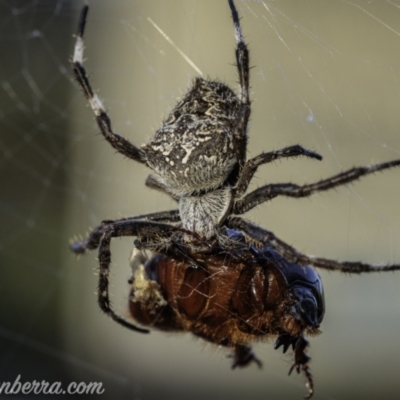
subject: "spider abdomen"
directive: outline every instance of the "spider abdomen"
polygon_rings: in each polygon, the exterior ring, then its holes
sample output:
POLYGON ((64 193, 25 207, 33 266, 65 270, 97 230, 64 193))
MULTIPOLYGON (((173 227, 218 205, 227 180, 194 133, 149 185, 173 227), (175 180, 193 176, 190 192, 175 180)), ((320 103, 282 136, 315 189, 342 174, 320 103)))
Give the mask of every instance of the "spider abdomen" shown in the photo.
POLYGON ((215 236, 217 228, 223 220, 230 210, 232 199, 232 192, 230 186, 225 186, 220 189, 213 190, 200 196, 184 196, 180 198, 179 205, 179 212, 183 228, 197 233, 203 237, 208 238, 215 236))
POLYGON ((202 192, 219 187, 228 177, 237 162, 233 147, 233 132, 240 102, 234 92, 224 84, 200 78, 196 78, 192 86, 184 97, 174 108, 155 135, 152 141, 142 147, 147 163, 158 175, 160 180, 168 187, 170 192, 179 196, 202 192))

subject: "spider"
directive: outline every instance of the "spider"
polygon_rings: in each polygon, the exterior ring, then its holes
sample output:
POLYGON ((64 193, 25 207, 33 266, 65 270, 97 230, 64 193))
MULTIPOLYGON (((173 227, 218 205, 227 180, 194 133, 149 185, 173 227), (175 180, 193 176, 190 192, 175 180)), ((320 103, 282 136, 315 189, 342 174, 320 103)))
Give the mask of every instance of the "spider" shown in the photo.
POLYGON ((246 366, 252 362, 262 365, 251 350, 250 342, 276 337, 275 348, 283 346, 284 353, 291 346, 294 351, 294 362, 290 370, 304 371, 309 398, 314 393, 314 386, 306 350, 308 342, 303 335, 318 333, 325 309, 322 282, 314 267, 350 273, 377 272, 399 270, 400 265, 373 265, 361 262, 342 262, 303 254, 277 237, 271 232, 238 216, 278 196, 304 197, 349 183, 365 175, 400 165, 400 160, 354 168, 315 183, 300 186, 292 183, 267 184, 246 194, 251 179, 260 166, 282 158, 301 156, 316 160, 323 160, 320 155, 299 145, 289 146, 279 150, 262 153, 246 161, 247 128, 251 110, 249 90, 249 52, 243 36, 238 13, 233 0, 228 0, 234 27, 236 42, 235 54, 239 81, 239 93, 219 82, 197 77, 182 100, 175 106, 149 143, 137 147, 112 130, 111 121, 100 99, 93 91, 83 64, 84 33, 89 6, 84 6, 80 17, 72 63, 75 77, 91 106, 102 135, 117 152, 151 168, 154 172, 146 181, 147 186, 167 194, 179 204, 178 209, 121 219, 104 221, 83 240, 72 243, 71 249, 76 255, 98 248, 99 269, 98 302, 102 311, 118 323, 135 331, 147 333, 147 329, 135 325, 114 311, 109 300, 109 279, 111 258, 110 245, 112 237, 136 236, 131 264, 134 269, 131 283, 129 309, 132 317, 141 324, 169 331, 188 331, 208 341, 232 349, 233 368, 246 366))

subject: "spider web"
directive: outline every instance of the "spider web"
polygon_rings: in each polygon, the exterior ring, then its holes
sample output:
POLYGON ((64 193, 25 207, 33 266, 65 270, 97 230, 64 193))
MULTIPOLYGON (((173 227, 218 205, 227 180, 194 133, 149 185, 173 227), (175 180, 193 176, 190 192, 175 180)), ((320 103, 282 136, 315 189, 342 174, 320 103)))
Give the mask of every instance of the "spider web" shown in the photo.
MULTIPOLYGON (((0 0, 0 100, 1 198, 0 260, 1 266, 0 381, 14 381, 20 373, 22 381, 103 382, 106 391, 101 398, 186 399, 299 398, 303 393, 303 377, 286 377, 291 358, 273 350, 271 343, 256 345, 256 352, 265 365, 261 372, 254 367, 232 373, 222 351, 186 336, 155 333, 140 336, 106 320, 96 306, 95 254, 89 254, 77 261, 68 251, 68 240, 75 234, 84 234, 104 219, 174 208, 173 201, 144 187, 147 170, 115 154, 99 135, 92 114, 71 76, 68 60, 72 53, 74 31, 82 1, 0 0)), ((244 33, 251 49, 253 102, 249 155, 298 143, 323 155, 324 161, 286 160, 261 168, 252 188, 268 182, 312 182, 354 166, 400 158, 400 1, 320 1, 237 1, 244 33)), ((237 80, 233 51, 235 39, 226 1, 156 0, 106 2, 92 1, 86 37, 87 67, 93 82, 110 113, 115 130, 139 145, 148 139, 198 71, 235 87, 237 80)), ((400 388, 397 375, 399 369, 398 334, 400 327, 399 273, 354 277, 322 272, 326 293, 327 313, 322 326, 323 335, 311 339, 312 370, 316 381, 317 399, 395 398, 400 388)), ((400 263, 400 173, 398 169, 362 179, 356 184, 301 200, 278 198, 250 213, 248 217, 306 253, 339 259, 381 263, 400 263)), ((115 309, 125 310, 128 293, 130 239, 114 240, 112 288, 115 309)))

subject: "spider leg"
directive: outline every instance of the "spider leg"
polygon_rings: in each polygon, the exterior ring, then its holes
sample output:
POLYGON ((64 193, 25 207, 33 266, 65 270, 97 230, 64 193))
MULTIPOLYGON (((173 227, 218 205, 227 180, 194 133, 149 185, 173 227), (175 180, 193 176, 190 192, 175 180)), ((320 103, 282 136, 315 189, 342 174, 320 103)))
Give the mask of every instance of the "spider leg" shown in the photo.
POLYGON ((84 94, 88 101, 95 115, 97 123, 103 135, 113 148, 127 157, 135 160, 141 163, 145 163, 146 159, 143 151, 129 142, 129 141, 112 131, 111 122, 99 97, 94 93, 90 83, 85 69, 83 66, 84 43, 83 38, 88 10, 88 6, 84 6, 81 12, 76 39, 75 47, 72 61, 74 74, 77 81, 83 90, 84 94))
POLYGON ((383 163, 360 167, 356 167, 331 177, 312 184, 308 184, 301 186, 292 183, 280 184, 269 184, 261 187, 248 194, 243 198, 235 202, 233 209, 233 214, 242 214, 262 203, 272 199, 280 195, 297 198, 310 196, 313 193, 330 189, 353 181, 365 175, 371 174, 379 171, 397 166, 400 166, 400 159, 383 163))
POLYGON ((242 33, 239 16, 233 0, 229 0, 229 4, 231 11, 235 31, 236 45, 235 54, 239 77, 240 91, 240 97, 241 105, 238 112, 236 127, 233 133, 234 137, 234 148, 239 164, 239 170, 243 167, 246 158, 247 138, 247 126, 251 111, 250 107, 249 84, 249 52, 242 33))
POLYGON ((99 306, 103 312, 116 322, 129 329, 143 333, 149 333, 149 330, 140 328, 126 320, 126 319, 116 313, 111 305, 109 297, 109 276, 110 270, 109 268, 111 261, 110 243, 111 239, 110 230, 105 232, 100 244, 99 251, 99 262, 100 268, 99 273, 98 292, 98 302, 99 306))
POLYGON ((318 268, 335 271, 340 271, 346 273, 359 273, 382 272, 400 270, 400 264, 384 265, 375 265, 359 262, 351 262, 347 261, 341 262, 334 260, 317 257, 303 254, 277 237, 271 232, 262 228, 257 225, 250 222, 239 217, 232 217, 227 220, 226 225, 229 228, 238 230, 243 232, 253 240, 263 246, 271 246, 283 257, 289 262, 304 265, 310 265, 318 268))
POLYGON ((245 193, 252 178, 259 166, 283 158, 302 156, 313 158, 318 160, 322 160, 322 156, 316 153, 306 149, 299 145, 293 145, 279 150, 273 151, 267 153, 263 153, 251 159, 246 162, 243 168, 237 184, 235 188, 237 197, 241 197, 245 193))
MULTIPOLYGON (((125 327, 139 332, 148 333, 148 330, 140 328, 132 324, 114 311, 111 305, 109 297, 109 281, 111 258, 111 253, 110 249, 111 239, 116 237, 133 236, 155 237, 158 241, 162 237, 171 237, 171 234, 182 231, 181 228, 170 225, 150 221, 133 219, 134 218, 115 221, 104 221, 101 226, 94 231, 89 239, 86 248, 89 248, 90 243, 90 248, 99 247, 99 252, 98 256, 100 268, 99 272, 98 295, 98 303, 102 311, 115 321, 125 327)), ((72 247, 73 251, 79 250, 78 247, 72 247)))
POLYGON ((160 212, 150 214, 142 215, 134 217, 126 218, 114 221, 108 220, 104 221, 96 228, 90 233, 87 239, 80 241, 76 241, 72 243, 70 247, 71 251, 77 254, 82 254, 89 250, 96 249, 99 245, 102 237, 107 229, 109 225, 115 224, 118 225, 123 223, 128 224, 132 224, 136 222, 145 223, 150 222, 176 222, 180 221, 179 210, 172 210, 168 211, 160 212))
POLYGON ((179 202, 179 197, 175 195, 169 191, 167 186, 161 182, 153 175, 149 175, 145 181, 145 185, 150 188, 158 191, 168 195, 169 196, 174 200, 178 202, 179 202))

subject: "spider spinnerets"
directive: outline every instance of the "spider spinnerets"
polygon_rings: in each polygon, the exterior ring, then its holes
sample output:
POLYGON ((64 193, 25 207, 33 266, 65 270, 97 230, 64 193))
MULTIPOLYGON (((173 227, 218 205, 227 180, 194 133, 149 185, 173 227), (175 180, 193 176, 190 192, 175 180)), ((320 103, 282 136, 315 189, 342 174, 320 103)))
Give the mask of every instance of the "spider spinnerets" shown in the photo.
POLYGON ((303 197, 348 183, 368 174, 400 165, 400 160, 354 168, 318 182, 300 186, 292 183, 268 184, 246 194, 250 181, 259 166, 281 158, 303 156, 321 161, 321 155, 297 145, 265 153, 246 161, 247 127, 250 115, 249 78, 249 52, 243 37, 238 14, 233 0, 228 0, 236 37, 236 61, 239 78, 239 95, 224 84, 197 77, 188 92, 172 111, 149 143, 137 147, 112 130, 110 118, 98 96, 94 93, 83 65, 83 37, 88 10, 87 5, 82 9, 72 63, 75 77, 90 104, 104 138, 121 154, 151 168, 154 173, 147 178, 146 185, 167 194, 179 203, 178 209, 110 221, 103 221, 85 240, 72 242, 71 249, 76 255, 98 248, 99 267, 98 302, 101 309, 117 323, 144 334, 149 331, 135 325, 115 312, 109 300, 109 278, 111 258, 110 244, 113 237, 130 236, 136 237, 131 263, 132 271, 129 307, 132 318, 142 325, 168 331, 187 331, 208 341, 232 349, 233 368, 247 366, 252 361, 261 366, 251 349, 250 343, 276 337, 275 348, 282 346, 284 353, 291 346, 294 351, 294 362, 290 370, 303 371, 308 389, 307 399, 314 394, 314 384, 309 365, 310 358, 306 353, 308 343, 304 334, 318 334, 325 310, 322 282, 314 267, 351 273, 390 271, 399 270, 400 265, 373 265, 361 262, 342 262, 303 254, 268 231, 238 216, 260 204, 278 196, 303 197))

